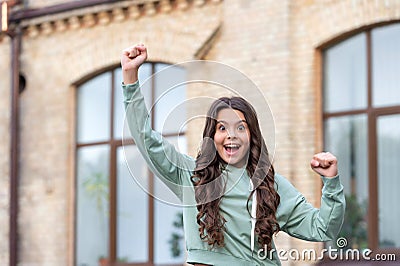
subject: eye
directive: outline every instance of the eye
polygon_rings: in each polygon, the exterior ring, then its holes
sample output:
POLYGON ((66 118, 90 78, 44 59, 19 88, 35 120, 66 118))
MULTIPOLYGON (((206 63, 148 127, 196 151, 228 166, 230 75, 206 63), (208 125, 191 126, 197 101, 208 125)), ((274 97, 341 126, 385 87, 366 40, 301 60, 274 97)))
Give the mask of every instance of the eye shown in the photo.
POLYGON ((218 130, 223 131, 225 130, 225 126, 221 124, 218 126, 218 130))
POLYGON ((239 131, 242 131, 246 129, 244 125, 239 125, 238 128, 239 131))

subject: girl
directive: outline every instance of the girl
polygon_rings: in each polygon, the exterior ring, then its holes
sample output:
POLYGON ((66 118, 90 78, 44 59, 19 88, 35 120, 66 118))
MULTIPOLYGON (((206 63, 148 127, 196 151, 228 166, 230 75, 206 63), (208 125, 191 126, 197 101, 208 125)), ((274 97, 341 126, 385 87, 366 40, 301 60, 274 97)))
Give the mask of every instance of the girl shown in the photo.
POLYGON ((329 153, 315 154, 310 163, 313 170, 320 175, 324 183, 320 209, 313 208, 297 190, 283 177, 274 171, 259 125, 256 113, 251 105, 241 97, 221 98, 213 103, 208 112, 203 133, 203 142, 196 160, 178 152, 156 132, 151 129, 148 122, 148 114, 138 85, 138 70, 147 58, 147 51, 144 45, 137 45, 123 50, 121 61, 123 76, 123 86, 128 125, 137 146, 150 167, 171 189, 184 202, 184 226, 187 254, 187 263, 195 265, 280 265, 272 237, 276 233, 281 230, 292 236, 309 241, 327 241, 336 237, 342 225, 345 206, 343 188, 338 177, 336 157, 329 153))

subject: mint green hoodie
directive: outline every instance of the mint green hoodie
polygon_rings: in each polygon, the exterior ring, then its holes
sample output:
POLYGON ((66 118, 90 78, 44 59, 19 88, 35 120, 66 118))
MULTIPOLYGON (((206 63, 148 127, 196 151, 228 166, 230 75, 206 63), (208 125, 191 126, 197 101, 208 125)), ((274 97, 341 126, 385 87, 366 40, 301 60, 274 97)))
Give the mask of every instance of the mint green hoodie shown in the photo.
MULTIPOLYGON (((220 212, 226 220, 224 238, 225 247, 212 248, 199 237, 199 226, 196 221, 197 209, 195 205, 194 190, 191 180, 192 172, 195 167, 195 159, 179 152, 157 132, 151 129, 148 112, 137 82, 133 84, 122 85, 125 99, 126 117, 132 137, 151 170, 178 196, 184 206, 183 211, 184 228, 188 263, 197 263, 221 266, 281 265, 276 252, 265 255, 258 252, 257 239, 253 239, 252 220, 247 209, 247 201, 251 188, 250 178, 244 169, 227 166, 222 175, 227 182, 225 191, 220 206, 220 212), (256 247, 252 250, 251 239, 256 247)), ((280 204, 275 214, 281 230, 297 238, 312 241, 325 241, 332 240, 339 232, 343 221, 345 206, 345 200, 339 176, 332 178, 321 177, 324 185, 322 190, 321 207, 317 209, 307 202, 302 194, 291 185, 283 176, 275 174, 275 188, 280 196, 280 204)), ((252 201, 249 201, 249 209, 251 209, 252 201)))

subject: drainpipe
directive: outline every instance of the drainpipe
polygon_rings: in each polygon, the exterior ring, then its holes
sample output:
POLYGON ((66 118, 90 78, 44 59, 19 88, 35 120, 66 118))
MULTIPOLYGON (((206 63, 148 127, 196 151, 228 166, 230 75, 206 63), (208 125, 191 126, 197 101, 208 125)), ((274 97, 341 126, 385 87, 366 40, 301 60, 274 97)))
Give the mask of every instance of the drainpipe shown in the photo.
MULTIPOLYGON (((1 33, 4 33, 10 37, 11 41, 10 84, 11 84, 10 103, 10 159, 9 157, 10 164, 9 203, 9 266, 16 266, 18 262, 18 207, 19 203, 18 199, 19 175, 19 103, 20 85, 25 85, 20 83, 20 53, 22 33, 20 26, 16 23, 10 30, 9 25, 9 7, 7 1, 1 1, 1 33)), ((16 4, 19 2, 16 1, 11 4, 16 4)))
POLYGON ((18 195, 19 179, 19 99, 20 83, 19 81, 20 65, 21 29, 18 25, 13 31, 8 33, 11 39, 11 104, 10 127, 10 204, 9 243, 9 266, 16 266, 18 261, 18 207, 19 199, 18 195))

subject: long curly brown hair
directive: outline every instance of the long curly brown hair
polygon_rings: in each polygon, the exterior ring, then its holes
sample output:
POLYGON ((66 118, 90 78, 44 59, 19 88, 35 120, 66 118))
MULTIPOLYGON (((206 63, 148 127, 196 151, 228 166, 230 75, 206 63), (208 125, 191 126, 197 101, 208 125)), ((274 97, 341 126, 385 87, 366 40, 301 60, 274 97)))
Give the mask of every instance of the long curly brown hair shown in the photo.
POLYGON ((280 201, 280 197, 274 187, 274 169, 270 160, 267 148, 259 126, 257 115, 253 107, 244 99, 240 97, 223 97, 216 100, 211 106, 208 112, 203 133, 203 141, 196 159, 196 166, 193 175, 191 179, 195 187, 195 197, 197 204, 197 222, 199 225, 199 232, 201 239, 205 241, 212 247, 216 246, 220 247, 224 246, 225 219, 220 213, 219 208, 225 188, 223 178, 219 178, 223 171, 226 164, 217 153, 213 139, 216 131, 217 120, 216 119, 219 111, 226 108, 231 108, 242 112, 248 125, 250 134, 250 149, 246 169, 248 175, 255 188, 250 194, 247 201, 247 209, 250 215, 249 202, 252 197, 253 193, 257 193, 257 213, 256 217, 255 233, 258 238, 258 243, 260 247, 266 246, 269 251, 271 249, 272 237, 274 233, 280 230, 279 225, 276 219, 276 211, 280 201))

